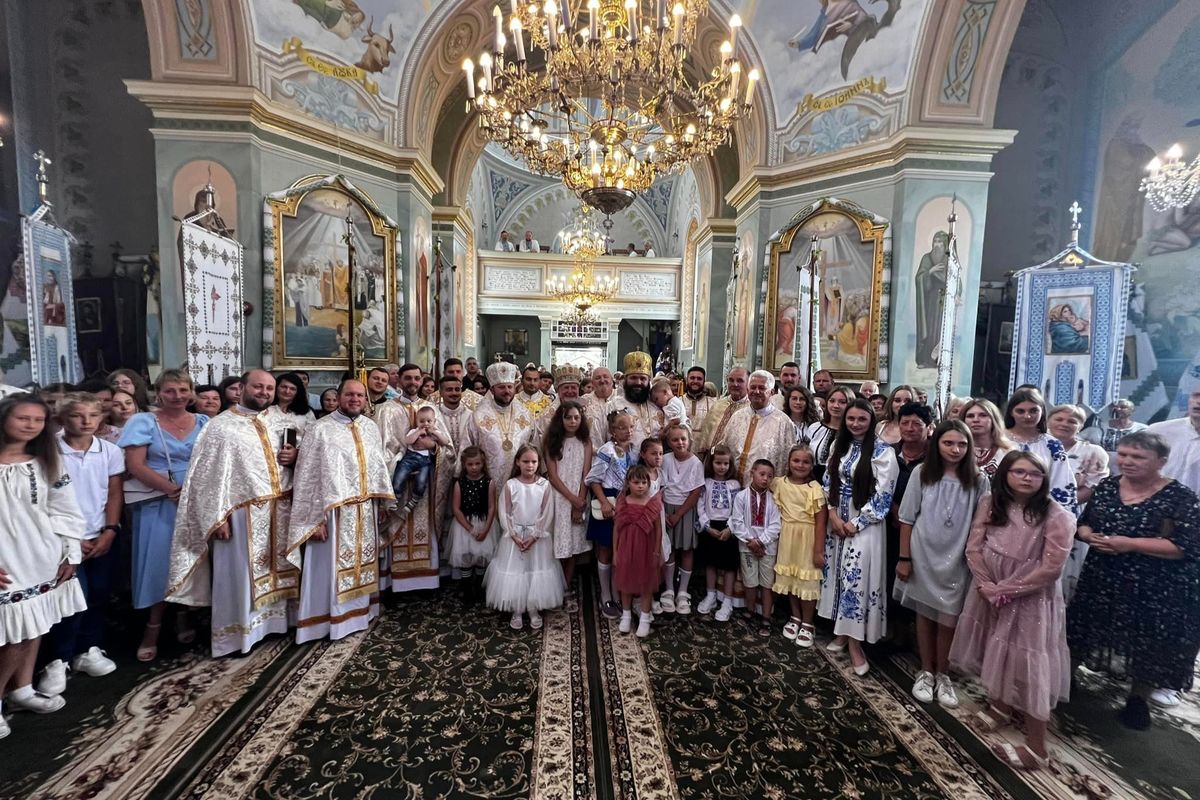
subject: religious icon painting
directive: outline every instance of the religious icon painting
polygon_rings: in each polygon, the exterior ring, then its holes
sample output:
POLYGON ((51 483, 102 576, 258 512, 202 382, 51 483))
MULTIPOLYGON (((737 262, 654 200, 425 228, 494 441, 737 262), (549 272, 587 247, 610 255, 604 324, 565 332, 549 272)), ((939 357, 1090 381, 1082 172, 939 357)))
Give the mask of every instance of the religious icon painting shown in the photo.
POLYGON ((102 333, 101 308, 101 299, 94 297, 80 298, 75 300, 77 329, 79 334, 89 334, 102 333))
POLYGON ((269 254, 263 257, 274 266, 274 365, 279 367, 350 368, 352 356, 355 367, 380 365, 396 360, 396 309, 395 272, 398 226, 365 194, 341 175, 305 177, 290 188, 266 197, 266 210, 273 235, 269 254))
POLYGON ((1047 291, 1047 314, 1046 355, 1087 355, 1090 351, 1093 295, 1090 289, 1081 292, 1077 290, 1051 290, 1047 291))
POLYGON ((23 221, 23 232, 26 303, 29 329, 32 375, 34 382, 43 385, 62 382, 77 383, 82 377, 76 334, 76 321, 71 268, 71 237, 66 231, 51 223, 41 212, 44 207, 23 221))
POLYGON ((880 362, 881 325, 884 306, 886 221, 869 211, 847 201, 830 198, 816 201, 795 215, 789 223, 769 239, 763 361, 766 368, 777 371, 783 363, 794 360, 811 371, 829 369, 837 380, 886 379, 886 370, 880 362), (810 272, 812 237, 816 235, 818 255, 815 275, 810 272))

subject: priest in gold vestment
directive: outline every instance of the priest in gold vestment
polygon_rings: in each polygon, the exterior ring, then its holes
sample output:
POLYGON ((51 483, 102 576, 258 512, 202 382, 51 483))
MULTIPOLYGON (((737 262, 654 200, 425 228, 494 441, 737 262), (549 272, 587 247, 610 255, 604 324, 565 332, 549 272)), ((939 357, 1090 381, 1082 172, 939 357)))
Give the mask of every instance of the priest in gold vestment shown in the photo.
POLYGON ((530 442, 533 433, 534 419, 523 403, 514 399, 516 382, 519 376, 515 365, 503 361, 488 365, 487 374, 491 393, 483 399, 467 423, 466 444, 480 447, 485 453, 489 475, 496 486, 501 488, 509 478, 516 451, 522 445, 530 442))
POLYGON ((416 424, 417 409, 428 406, 435 408, 435 426, 451 445, 437 447, 425 497, 408 514, 390 516, 386 525, 381 586, 396 592, 438 588, 439 582, 440 539, 443 529, 443 511, 447 509, 456 453, 451 432, 436 406, 425 400, 410 398, 407 392, 399 399, 377 406, 374 419, 379 429, 389 477, 393 474, 397 465, 406 452, 404 437, 416 424))
POLYGON ((212 653, 214 658, 238 651, 245 653, 268 634, 287 632, 300 584, 299 564, 289 563, 286 554, 291 501, 292 468, 298 451, 287 440, 282 415, 269 416, 264 412, 274 397, 275 379, 263 369, 247 372, 241 402, 213 419, 198 436, 180 497, 175 533, 172 543, 167 600, 189 606, 212 606, 212 653))
POLYGON ((735 475, 745 487, 750 485, 750 472, 755 460, 764 459, 772 463, 778 476, 786 476, 788 452, 796 442, 795 427, 788 416, 768 401, 774 385, 774 376, 766 370, 757 370, 750 374, 747 405, 737 410, 732 416, 721 441, 733 451, 735 475))
POLYGON ((613 410, 623 409, 633 416, 634 422, 633 436, 631 444, 635 452, 639 452, 642 441, 649 437, 658 437, 666 426, 667 416, 663 410, 650 401, 651 373, 653 361, 648 353, 637 351, 626 354, 623 363, 624 371, 622 396, 614 400, 612 404, 613 410))
POLYGON ((748 405, 748 370, 743 367, 733 367, 726 377, 726 394, 715 401, 709 408, 700 435, 700 447, 696 451, 701 458, 705 458, 712 447, 723 442, 730 421, 736 411, 748 405))
POLYGON ((288 559, 299 568, 303 563, 296 638, 297 644, 325 637, 337 639, 366 628, 378 612, 380 519, 395 500, 378 426, 363 415, 367 402, 367 388, 359 381, 347 380, 338 388, 338 409, 309 426, 295 467, 293 503, 288 540, 288 559))

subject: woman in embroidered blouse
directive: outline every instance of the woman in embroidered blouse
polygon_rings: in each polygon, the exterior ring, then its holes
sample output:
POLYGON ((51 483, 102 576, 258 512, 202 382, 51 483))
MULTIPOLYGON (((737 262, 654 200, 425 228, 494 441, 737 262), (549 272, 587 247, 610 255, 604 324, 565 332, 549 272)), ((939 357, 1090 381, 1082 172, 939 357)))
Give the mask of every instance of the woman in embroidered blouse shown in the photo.
MULTIPOLYGON (((47 423, 50 413, 48 406, 33 394, 14 394, 0 401, 0 507, 5 511, 0 516, 0 688, 14 686, 7 698, 8 706, 47 714, 65 705, 62 696, 49 697, 33 692, 32 681, 40 637, 59 621, 87 608, 83 593, 74 572, 82 557, 80 545, 84 524, 69 477, 61 467, 56 440, 47 423)), ((0 739, 9 734, 9 726, 0 715, 0 739)))
MULTIPOLYGON (((139 661, 152 661, 157 655, 157 642, 165 607, 164 601, 178 500, 196 437, 210 418, 185 411, 191 397, 193 384, 187 372, 182 370, 164 370, 156 384, 159 408, 155 411, 134 415, 126 426, 118 444, 125 450, 126 464, 130 477, 163 494, 132 506, 132 540, 133 560, 131 577, 134 608, 150 608, 149 617, 137 655, 139 661)), ((177 639, 185 645, 195 640, 195 632, 183 610, 177 620, 177 639)))
POLYGON ((885 527, 899 470, 894 449, 875 437, 876 422, 873 408, 867 399, 857 399, 847 407, 843 425, 834 443, 824 482, 829 508, 829 529, 825 539, 825 558, 818 614, 834 621, 835 639, 826 648, 837 653, 848 646, 854 671, 864 676, 870 668, 862 649, 862 642, 874 643, 885 633, 887 620, 885 527))
POLYGON ((796 428, 796 442, 807 441, 807 430, 813 425, 819 423, 821 416, 809 388, 798 385, 787 390, 783 397, 783 409, 792 421, 796 428))
POLYGON ((960 410, 959 417, 968 427, 972 434, 975 461, 980 471, 990 478, 994 476, 1004 455, 1015 447, 1006 434, 1001 413, 997 406, 989 400, 980 398, 968 401, 960 410))
POLYGON ((852 389, 838 386, 831 389, 823 404, 824 409, 822 421, 814 423, 807 428, 803 438, 808 440, 811 449, 815 456, 814 477, 819 480, 823 478, 829 460, 833 442, 842 426, 843 417, 848 405, 854 401, 856 396, 852 389))
POLYGON ((1078 513, 1078 507, 1075 477, 1072 473, 1065 446, 1047 433, 1047 407, 1041 392, 1033 387, 1017 388, 1010 398, 1006 407, 1004 420, 1008 436, 1020 450, 1036 454, 1049 464, 1049 484, 1051 497, 1074 515, 1078 513))

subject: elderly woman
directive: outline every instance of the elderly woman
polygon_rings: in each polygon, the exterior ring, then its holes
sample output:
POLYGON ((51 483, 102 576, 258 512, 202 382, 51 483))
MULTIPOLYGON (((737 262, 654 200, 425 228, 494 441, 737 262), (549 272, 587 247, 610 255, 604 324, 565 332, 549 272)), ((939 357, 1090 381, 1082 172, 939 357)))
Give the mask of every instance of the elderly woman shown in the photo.
POLYGON ((1183 690, 1191 685, 1200 633, 1200 499, 1187 487, 1161 474, 1170 450, 1164 438, 1149 431, 1127 435, 1119 444, 1117 458, 1122 474, 1101 480, 1081 517, 1077 536, 1091 546, 1068 615, 1068 641, 1073 659, 1132 682, 1131 692, 1118 718, 1127 727, 1144 731, 1151 723, 1147 700, 1156 688, 1183 690))

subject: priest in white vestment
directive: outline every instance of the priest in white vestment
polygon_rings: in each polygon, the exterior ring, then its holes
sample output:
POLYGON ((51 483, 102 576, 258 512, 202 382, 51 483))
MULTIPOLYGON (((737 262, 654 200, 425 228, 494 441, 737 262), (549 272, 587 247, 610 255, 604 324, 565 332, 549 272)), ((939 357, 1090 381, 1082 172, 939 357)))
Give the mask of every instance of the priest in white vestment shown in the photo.
POLYGON ((710 397, 705 390, 706 372, 703 367, 697 365, 690 367, 686 374, 684 395, 682 399, 692 432, 691 441, 691 452, 698 454, 707 450, 702 434, 706 419, 713 406, 717 402, 716 398, 710 397))
POLYGON ((180 497, 170 560, 167 601, 212 609, 211 655, 218 657, 235 652, 245 653, 270 633, 284 634, 294 622, 294 607, 300 584, 299 564, 289 563, 286 551, 291 502, 292 469, 298 449, 287 441, 285 415, 268 416, 265 411, 274 397, 276 379, 266 370, 252 369, 244 376, 241 402, 214 418, 197 437, 180 497))
POLYGON ((614 379, 610 369, 603 367, 597 367, 592 370, 591 392, 582 396, 580 400, 584 408, 584 414, 589 424, 592 445, 594 453, 608 441, 608 414, 614 410, 614 379))
POLYGON ((788 453, 796 441, 795 426, 787 415, 769 403, 769 397, 774 385, 774 377, 769 371, 757 370, 750 375, 747 405, 739 409, 732 415, 722 441, 733 453, 736 476, 744 486, 750 486, 750 471, 755 460, 764 459, 773 463, 777 476, 786 476, 788 453))
POLYGON ((337 639, 366 628, 378 612, 380 518, 395 502, 386 458, 377 425, 363 415, 367 405, 367 389, 360 381, 346 380, 338 389, 338 409, 310 426, 295 466, 292 512, 288 540, 288 558, 297 568, 303 564, 296 638, 297 644, 326 637, 337 639))
POLYGON ((496 486, 502 487, 509 479, 516 451, 520 446, 529 442, 533 434, 534 419, 524 405, 514 397, 518 372, 514 364, 498 362, 488 366, 486 374, 490 385, 490 392, 476 408, 467 425, 466 444, 480 447, 485 453, 489 475, 496 486))
POLYGON ((445 440, 452 443, 448 446, 439 445, 433 453, 434 460, 425 496, 408 514, 391 516, 386 523, 383 559, 382 587, 398 592, 438 588, 441 556, 439 548, 443 517, 448 504, 456 455, 452 435, 433 403, 409 395, 408 373, 402 370, 401 383, 404 394, 396 401, 377 406, 374 420, 378 426, 390 477, 406 452, 405 435, 416 426, 416 413, 422 406, 435 408, 435 426, 445 440))
POLYGON ((743 367, 733 367, 726 377, 726 386, 727 394, 716 400, 709 408, 701 433, 702 448, 696 453, 704 459, 713 446, 722 442, 731 419, 738 410, 747 406, 749 401, 747 394, 749 372, 743 367))

